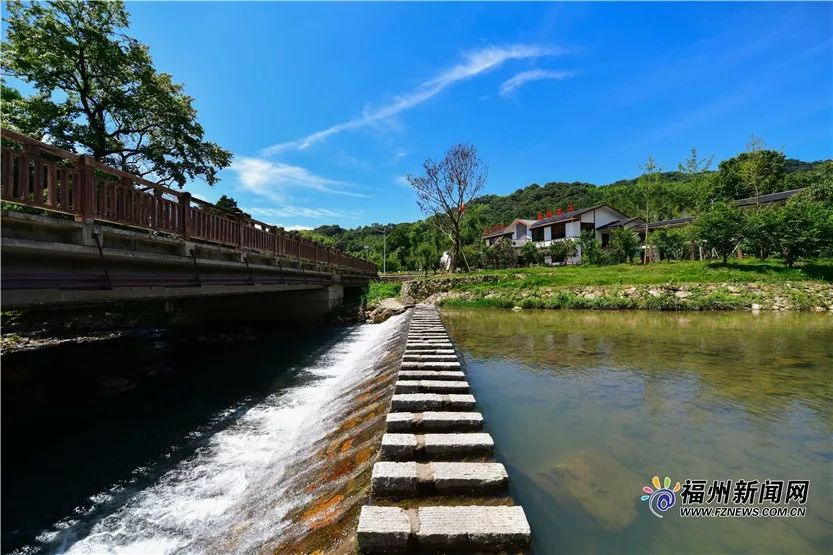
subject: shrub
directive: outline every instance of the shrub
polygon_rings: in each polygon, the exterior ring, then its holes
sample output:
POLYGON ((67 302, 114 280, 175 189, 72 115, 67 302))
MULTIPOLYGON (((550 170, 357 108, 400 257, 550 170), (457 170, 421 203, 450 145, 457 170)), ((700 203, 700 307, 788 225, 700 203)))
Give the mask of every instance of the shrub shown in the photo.
POLYGON ((705 242, 707 247, 713 249, 725 264, 732 253, 742 238, 743 224, 743 215, 734 203, 720 202, 715 202, 710 208, 700 214, 693 224, 696 237, 705 242))
POLYGON ((581 249, 582 263, 596 264, 599 262, 602 252, 601 245, 595 236, 595 231, 590 230, 586 230, 581 233, 579 244, 581 249))
POLYGON ((577 245, 575 240, 571 239, 564 239, 566 240, 554 241, 549 247, 549 254, 553 263, 559 262, 563 263, 569 258, 574 257, 577 252, 577 245))
POLYGON ((618 263, 626 262, 631 263, 639 252, 639 237, 632 229, 621 227, 613 230, 610 242, 609 249, 618 263))
POLYGON ((543 261, 543 254, 532 241, 528 241, 523 246, 521 250, 521 258, 527 265, 538 264, 543 261))
POLYGON ((659 252, 660 258, 667 260, 679 260, 685 257, 688 251, 690 243, 689 233, 684 229, 676 228, 678 229, 661 229, 653 233, 651 237, 653 243, 659 252))
POLYGON ((744 219, 743 236, 743 247, 762 260, 777 252, 779 220, 779 210, 767 207, 749 212, 744 219))

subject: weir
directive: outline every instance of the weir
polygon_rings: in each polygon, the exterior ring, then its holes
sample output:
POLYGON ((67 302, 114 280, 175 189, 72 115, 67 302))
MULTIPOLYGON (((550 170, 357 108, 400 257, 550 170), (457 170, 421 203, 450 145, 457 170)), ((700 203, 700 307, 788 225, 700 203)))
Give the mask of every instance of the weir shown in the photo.
POLYGON ((506 493, 509 477, 503 465, 493 460, 494 443, 490 435, 482 431, 483 415, 474 411, 475 401, 444 327, 434 306, 417 306, 414 311, 387 422, 387 433, 382 437, 380 459, 372 469, 371 504, 362 506, 357 531, 357 541, 361 552, 449 551, 470 552, 524 550, 530 543, 531 531, 522 507, 516 505, 506 493))

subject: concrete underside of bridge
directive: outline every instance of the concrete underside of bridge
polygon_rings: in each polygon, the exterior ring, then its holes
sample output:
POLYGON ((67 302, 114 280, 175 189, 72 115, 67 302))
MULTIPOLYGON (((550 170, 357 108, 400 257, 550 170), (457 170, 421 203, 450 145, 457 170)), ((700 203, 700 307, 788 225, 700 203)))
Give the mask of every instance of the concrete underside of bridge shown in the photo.
POLYGON ((171 323, 187 325, 214 322, 262 322, 319 319, 342 304, 345 292, 362 288, 367 285, 368 276, 351 275, 341 269, 256 253, 245 253, 235 249, 199 243, 136 230, 76 222, 72 220, 2 211, 2 309, 51 309, 125 303, 163 303, 171 316, 171 323))

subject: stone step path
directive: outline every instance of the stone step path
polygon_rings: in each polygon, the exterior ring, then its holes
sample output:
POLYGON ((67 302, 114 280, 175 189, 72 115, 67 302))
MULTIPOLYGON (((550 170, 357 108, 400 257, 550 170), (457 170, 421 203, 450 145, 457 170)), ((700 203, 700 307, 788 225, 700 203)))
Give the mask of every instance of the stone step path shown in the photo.
POLYGON ((470 552, 524 550, 530 542, 531 532, 522 507, 507 504, 506 489, 509 477, 503 465, 493 461, 494 442, 490 434, 483 432, 483 416, 474 410, 476 403, 455 351, 435 307, 418 305, 413 311, 399 374, 386 423, 387 432, 383 435, 379 461, 373 467, 371 485, 373 499, 385 500, 385 506, 366 505, 361 508, 357 533, 360 552, 470 552), (476 505, 495 495, 502 496, 484 505, 476 505), (439 496, 442 502, 420 503, 439 496))
POLYGON ((392 432, 416 432, 420 431, 431 432, 459 432, 478 431, 482 429, 483 419, 481 414, 477 412, 455 412, 427 411, 425 412, 392 412, 387 415, 387 431, 392 432))
POLYGON ((395 391, 399 393, 467 393, 469 388, 467 382, 463 381, 441 380, 426 379, 422 380, 400 380, 395 383, 395 391))

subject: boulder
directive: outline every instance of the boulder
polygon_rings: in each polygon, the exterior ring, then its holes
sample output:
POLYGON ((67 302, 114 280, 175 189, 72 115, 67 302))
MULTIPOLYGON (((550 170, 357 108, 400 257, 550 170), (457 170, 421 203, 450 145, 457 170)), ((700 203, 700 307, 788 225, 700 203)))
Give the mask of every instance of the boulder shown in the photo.
POLYGON ((383 322, 392 316, 403 313, 407 307, 398 300, 394 298, 387 298, 380 301, 376 307, 368 313, 368 319, 374 323, 379 323, 383 322))

